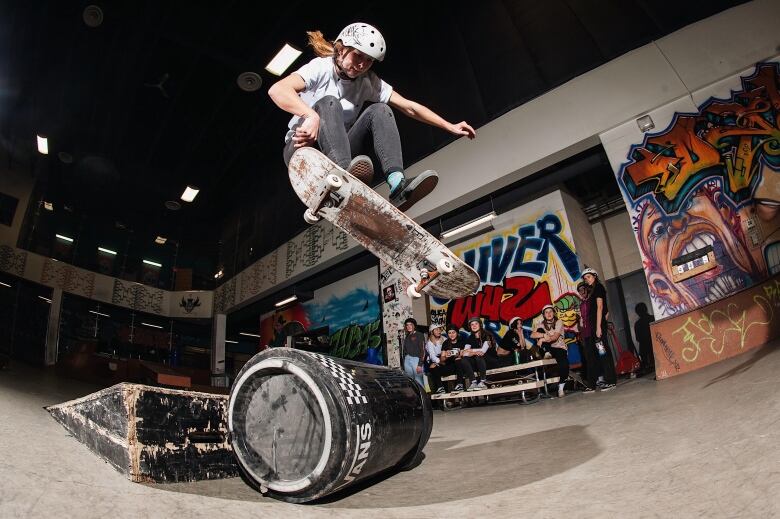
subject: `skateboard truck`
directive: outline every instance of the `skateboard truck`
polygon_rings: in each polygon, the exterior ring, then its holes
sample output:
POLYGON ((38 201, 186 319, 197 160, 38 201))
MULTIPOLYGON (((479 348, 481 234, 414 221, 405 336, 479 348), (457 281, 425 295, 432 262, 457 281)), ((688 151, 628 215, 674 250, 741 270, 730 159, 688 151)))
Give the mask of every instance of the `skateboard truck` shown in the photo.
POLYGON ((308 208, 304 213, 304 219, 307 223, 312 224, 316 223, 322 218, 317 214, 323 207, 338 207, 345 198, 337 193, 343 184, 343 180, 341 176, 336 173, 329 173, 326 178, 326 188, 314 209, 308 208))
POLYGON ((440 259, 437 263, 435 268, 427 268, 433 265, 426 260, 423 263, 424 266, 420 272, 420 281, 416 284, 411 284, 407 289, 407 295, 412 298, 418 298, 422 296, 421 292, 423 288, 429 284, 439 276, 443 274, 448 274, 454 271, 454 267, 452 261, 445 257, 440 259))

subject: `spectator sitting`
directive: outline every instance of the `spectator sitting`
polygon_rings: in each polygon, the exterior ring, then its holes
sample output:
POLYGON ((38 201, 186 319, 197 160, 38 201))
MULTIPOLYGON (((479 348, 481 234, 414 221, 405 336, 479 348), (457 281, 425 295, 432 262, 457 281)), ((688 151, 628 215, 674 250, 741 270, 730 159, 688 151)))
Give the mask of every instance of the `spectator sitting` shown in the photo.
POLYGON ((647 374, 655 371, 655 366, 650 327, 650 323, 654 322, 654 316, 648 312, 647 306, 644 302, 640 302, 634 307, 638 318, 634 325, 635 336, 639 346, 642 373, 647 374))
POLYGON ((459 337, 458 328, 452 324, 447 327, 447 338, 437 349, 432 341, 428 341, 429 373, 429 379, 432 385, 431 390, 440 393, 445 393, 441 380, 443 377, 455 374, 457 378, 457 383, 452 393, 464 391, 465 379, 474 380, 474 373, 469 363, 460 356, 464 346, 459 337))
POLYGON ((558 319, 554 305, 548 304, 543 308, 541 318, 531 335, 545 352, 545 357, 549 356, 554 357, 558 366, 559 381, 558 386, 558 396, 561 397, 565 396, 564 386, 568 376, 569 368, 567 347, 564 338, 564 326, 562 321, 558 319))
POLYGON ((468 391, 487 389, 485 382, 487 369, 486 365, 485 356, 488 350, 492 348, 495 349, 495 341, 491 334, 486 332, 479 317, 474 317, 468 320, 468 326, 471 334, 466 341, 462 356, 468 360, 472 369, 476 374, 476 381, 469 386, 468 391))
POLYGON ((485 358, 487 368, 491 369, 510 366, 519 363, 520 350, 525 349, 520 346, 522 337, 517 331, 518 327, 521 322, 519 317, 515 317, 510 320, 509 329, 497 346, 488 349, 485 358), (515 354, 515 353, 517 353, 517 360, 515 354))

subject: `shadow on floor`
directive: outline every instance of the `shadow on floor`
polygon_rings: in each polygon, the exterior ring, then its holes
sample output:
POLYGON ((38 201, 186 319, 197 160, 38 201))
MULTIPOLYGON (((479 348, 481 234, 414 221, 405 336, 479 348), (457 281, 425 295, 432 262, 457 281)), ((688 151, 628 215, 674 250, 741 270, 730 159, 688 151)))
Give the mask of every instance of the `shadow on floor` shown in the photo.
MULTIPOLYGON (((320 501, 315 506, 339 509, 388 508, 426 505, 484 496, 507 490, 519 488, 569 470, 586 462, 598 455, 602 449, 584 426, 566 426, 502 440, 460 447, 461 441, 432 441, 425 447, 425 460, 415 469, 404 472, 391 472, 364 482, 343 492, 320 501), (452 482, 451 489, 441 483, 452 482)), ((246 501, 270 501, 237 478, 224 480, 169 484, 152 484, 148 486, 161 490, 246 501)))
POLYGON ((778 350, 778 343, 773 341, 765 344, 753 352, 745 361, 740 364, 716 377, 706 384, 703 388, 707 388, 712 385, 726 380, 734 376, 745 372, 752 368, 756 364, 770 354, 778 350))

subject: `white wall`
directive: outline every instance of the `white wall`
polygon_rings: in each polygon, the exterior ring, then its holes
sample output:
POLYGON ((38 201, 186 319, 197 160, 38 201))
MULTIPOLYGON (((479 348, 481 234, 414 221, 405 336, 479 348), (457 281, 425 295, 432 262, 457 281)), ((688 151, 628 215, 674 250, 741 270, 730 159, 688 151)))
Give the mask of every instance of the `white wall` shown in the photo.
POLYGON ((602 250, 598 245, 595 239, 592 227, 581 207, 578 201, 568 193, 561 191, 561 196, 566 215, 571 231, 576 253, 579 259, 581 270, 585 267, 595 268, 599 273, 603 273, 603 264, 609 261, 603 257, 602 250))
POLYGON ((595 244, 601 254, 603 274, 602 279, 609 280, 642 269, 642 260, 636 240, 627 211, 623 211, 592 224, 592 228, 595 244))

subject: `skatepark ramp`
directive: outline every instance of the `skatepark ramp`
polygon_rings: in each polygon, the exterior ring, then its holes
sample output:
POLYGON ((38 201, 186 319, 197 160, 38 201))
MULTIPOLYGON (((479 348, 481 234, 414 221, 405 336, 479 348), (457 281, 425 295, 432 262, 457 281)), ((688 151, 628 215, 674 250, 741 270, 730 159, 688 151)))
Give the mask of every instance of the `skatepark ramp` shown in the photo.
POLYGON ((260 353, 251 359, 238 375, 231 391, 228 413, 228 424, 235 456, 246 478, 264 494, 289 502, 300 503, 315 500, 348 488, 358 482, 387 471, 407 468, 415 464, 430 436, 432 425, 431 400, 418 384, 398 370, 339 359, 288 348, 275 348, 260 353))
POLYGON ((238 469, 227 437, 226 410, 228 401, 226 395, 222 395, 160 388, 137 384, 121 383, 84 397, 46 408, 52 417, 92 451, 135 482, 174 482, 224 478, 238 475, 238 469))

